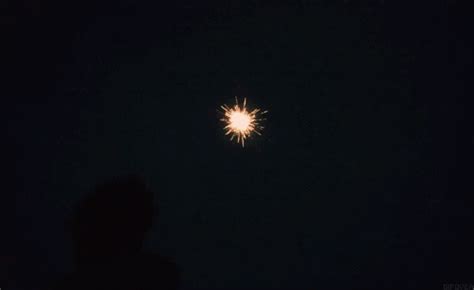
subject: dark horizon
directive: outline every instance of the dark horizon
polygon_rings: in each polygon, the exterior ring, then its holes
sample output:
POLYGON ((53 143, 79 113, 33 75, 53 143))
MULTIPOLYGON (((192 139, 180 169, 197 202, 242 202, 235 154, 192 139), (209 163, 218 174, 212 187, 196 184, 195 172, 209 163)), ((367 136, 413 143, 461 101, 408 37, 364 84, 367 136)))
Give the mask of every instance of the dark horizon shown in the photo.
POLYGON ((181 1, 165 4, 126 0, 109 3, 27 0, 8 3, 4 41, 7 45, 4 83, 7 152, 7 168, 14 168, 3 195, 6 207, 0 271, 0 289, 41 289, 73 268, 70 245, 64 226, 73 209, 96 184, 124 174, 139 174, 155 195, 155 206, 161 211, 145 241, 145 249, 173 258, 182 271, 181 289, 440 289, 449 284, 474 284, 472 269, 473 260, 471 159, 473 143, 467 96, 467 67, 472 64, 472 40, 468 32, 468 10, 455 3, 405 4, 388 1, 299 1, 280 3, 269 1, 181 1), (247 140, 245 148, 228 140, 219 121, 218 107, 236 96, 247 97, 252 104, 269 111, 262 135, 247 140))

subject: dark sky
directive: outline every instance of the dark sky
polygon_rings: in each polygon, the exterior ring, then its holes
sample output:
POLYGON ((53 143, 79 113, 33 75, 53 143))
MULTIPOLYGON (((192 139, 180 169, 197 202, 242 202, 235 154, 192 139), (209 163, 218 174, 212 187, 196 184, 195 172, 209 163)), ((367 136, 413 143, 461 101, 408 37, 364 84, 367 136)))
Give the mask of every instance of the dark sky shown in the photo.
POLYGON ((466 98, 467 66, 472 64, 471 39, 466 31, 468 12, 450 1, 443 4, 396 4, 391 1, 290 1, 282 5, 271 1, 175 1, 166 5, 160 2, 123 0, 108 3, 28 0, 9 2, 5 19, 7 51, 5 85, 7 128, 6 166, 14 169, 4 196, 8 206, 2 255, 2 289, 37 289, 72 268, 68 242, 63 229, 72 208, 93 185, 115 175, 137 173, 143 176, 155 192, 162 213, 146 243, 149 249, 174 257, 183 272, 183 289, 442 289, 443 283, 474 283, 472 269, 472 171, 467 170, 472 158, 472 130, 468 120, 466 98), (269 111, 263 136, 250 140, 245 148, 227 140, 218 121, 217 107, 236 96, 247 96, 252 103, 269 111))

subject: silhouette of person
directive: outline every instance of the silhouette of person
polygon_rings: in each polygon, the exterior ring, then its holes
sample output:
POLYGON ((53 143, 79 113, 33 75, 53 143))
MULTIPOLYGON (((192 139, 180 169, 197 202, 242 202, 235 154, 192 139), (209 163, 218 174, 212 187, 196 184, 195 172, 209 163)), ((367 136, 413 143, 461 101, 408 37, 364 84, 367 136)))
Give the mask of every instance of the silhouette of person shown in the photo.
POLYGON ((135 290, 148 289, 177 289, 179 282, 179 272, 176 265, 168 259, 155 254, 145 253, 141 250, 146 232, 150 229, 154 213, 153 204, 153 195, 139 178, 135 176, 125 176, 97 186, 95 190, 81 202, 75 210, 68 227, 72 236, 74 256, 76 271, 58 282, 52 289, 104 289, 131 289, 135 290))

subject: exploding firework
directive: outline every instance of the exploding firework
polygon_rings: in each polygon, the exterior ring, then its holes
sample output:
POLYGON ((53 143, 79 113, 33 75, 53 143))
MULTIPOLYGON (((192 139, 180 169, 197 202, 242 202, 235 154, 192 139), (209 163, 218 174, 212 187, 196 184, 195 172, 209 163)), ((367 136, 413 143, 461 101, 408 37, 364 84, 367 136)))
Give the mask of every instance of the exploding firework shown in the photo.
POLYGON ((226 132, 225 135, 231 135, 230 140, 232 140, 235 138, 237 143, 241 143, 243 148, 245 144, 245 140, 249 137, 254 133, 261 135, 260 131, 264 128, 261 124, 261 120, 265 120, 260 116, 268 112, 266 111, 262 111, 258 108, 251 110, 247 109, 246 99, 245 97, 242 104, 240 107, 237 97, 235 97, 236 102, 234 106, 230 107, 226 105, 222 105, 221 107, 223 110, 224 116, 221 120, 226 124, 224 128, 226 132))

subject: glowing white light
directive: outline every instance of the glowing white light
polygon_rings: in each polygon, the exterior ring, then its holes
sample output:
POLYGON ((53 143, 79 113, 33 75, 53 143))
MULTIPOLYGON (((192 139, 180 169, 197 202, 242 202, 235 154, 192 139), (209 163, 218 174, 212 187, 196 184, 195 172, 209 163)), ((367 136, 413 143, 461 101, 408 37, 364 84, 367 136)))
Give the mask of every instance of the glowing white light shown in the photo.
POLYGON ((243 148, 245 144, 245 139, 251 136, 254 132, 259 135, 261 135, 260 131, 264 128, 261 124, 262 119, 261 116, 269 111, 262 111, 259 109, 248 110, 246 106, 246 99, 245 97, 242 106, 240 106, 237 97, 235 97, 236 103, 232 108, 226 105, 222 105, 221 107, 223 110, 224 116, 221 120, 226 124, 224 128, 226 135, 231 135, 230 140, 236 139, 237 143, 241 143, 243 148))

